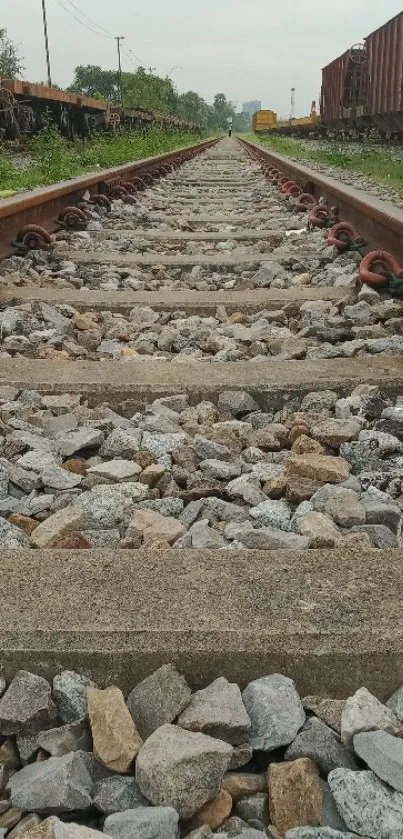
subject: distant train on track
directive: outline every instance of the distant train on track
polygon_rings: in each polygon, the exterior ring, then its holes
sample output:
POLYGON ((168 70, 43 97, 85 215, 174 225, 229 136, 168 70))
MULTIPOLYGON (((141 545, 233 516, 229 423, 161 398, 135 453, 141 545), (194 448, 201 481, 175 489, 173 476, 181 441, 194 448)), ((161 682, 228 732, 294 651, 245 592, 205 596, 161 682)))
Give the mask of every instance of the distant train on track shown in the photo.
POLYGON ((310 116, 279 122, 274 111, 259 111, 253 118, 253 130, 258 134, 280 133, 301 136, 318 136, 328 133, 354 137, 373 135, 388 139, 403 138, 403 11, 364 39, 364 43, 355 45, 322 69, 320 115, 316 115, 314 107, 310 116))
POLYGON ((42 128, 49 119, 58 126, 62 134, 71 140, 76 136, 84 138, 99 130, 118 130, 124 128, 145 128, 152 125, 159 126, 172 131, 196 131, 198 126, 179 117, 157 113, 144 109, 125 109, 113 106, 110 102, 19 80, 0 79, 0 135, 7 139, 17 139, 22 135, 33 134, 42 128))

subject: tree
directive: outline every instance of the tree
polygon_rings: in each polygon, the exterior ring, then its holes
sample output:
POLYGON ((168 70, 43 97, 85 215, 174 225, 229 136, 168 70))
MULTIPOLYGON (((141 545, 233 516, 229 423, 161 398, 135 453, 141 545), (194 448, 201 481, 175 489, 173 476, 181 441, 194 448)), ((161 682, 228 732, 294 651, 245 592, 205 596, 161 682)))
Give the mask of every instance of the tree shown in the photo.
POLYGON ((11 79, 20 76, 24 70, 24 66, 15 44, 8 38, 6 29, 0 27, 0 77, 11 79))
POLYGON ((233 128, 234 132, 239 133, 248 133, 251 129, 251 124, 249 115, 245 113, 241 112, 240 113, 236 113, 233 124, 233 128))
POLYGON ((103 70, 100 66, 94 65, 81 66, 81 65, 75 68, 73 83, 69 86, 68 91, 75 93, 81 93, 88 96, 98 98, 102 98, 114 101, 118 101, 119 94, 118 75, 116 71, 112 70, 103 70))
POLYGON ((216 114, 218 126, 221 130, 226 130, 228 127, 228 123, 229 119, 234 119, 235 115, 235 108, 232 102, 228 101, 224 93, 217 93, 214 99, 213 108, 216 114))
POLYGON ((122 83, 124 106, 128 108, 143 108, 147 110, 153 110, 157 112, 173 114, 177 112, 177 104, 178 97, 172 82, 168 77, 163 78, 151 72, 147 72, 144 67, 138 67, 137 71, 133 73, 126 72, 122 74, 122 83))

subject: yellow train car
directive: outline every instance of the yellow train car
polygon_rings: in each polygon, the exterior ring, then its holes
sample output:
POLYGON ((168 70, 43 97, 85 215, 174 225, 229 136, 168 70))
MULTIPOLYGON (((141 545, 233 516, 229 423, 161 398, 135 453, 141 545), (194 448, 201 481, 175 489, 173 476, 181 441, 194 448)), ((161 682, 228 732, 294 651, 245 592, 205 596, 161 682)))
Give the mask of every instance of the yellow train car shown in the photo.
POLYGON ((264 133, 273 130, 277 122, 277 114, 271 110, 260 110, 254 114, 252 123, 253 127, 253 131, 257 133, 264 133))
POLYGON ((320 116, 316 114, 312 114, 305 117, 291 119, 291 120, 278 121, 272 130, 274 130, 279 133, 288 134, 299 134, 303 135, 315 130, 321 124, 320 116))

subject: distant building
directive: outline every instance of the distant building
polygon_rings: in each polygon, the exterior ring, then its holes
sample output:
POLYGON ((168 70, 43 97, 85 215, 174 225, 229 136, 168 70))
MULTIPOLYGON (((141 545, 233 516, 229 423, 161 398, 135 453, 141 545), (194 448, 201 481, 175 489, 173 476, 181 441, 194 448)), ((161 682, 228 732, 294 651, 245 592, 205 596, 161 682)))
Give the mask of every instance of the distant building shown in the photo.
POLYGON ((253 117, 256 112, 261 110, 261 101, 257 100, 252 101, 243 103, 242 112, 248 115, 251 122, 253 117))

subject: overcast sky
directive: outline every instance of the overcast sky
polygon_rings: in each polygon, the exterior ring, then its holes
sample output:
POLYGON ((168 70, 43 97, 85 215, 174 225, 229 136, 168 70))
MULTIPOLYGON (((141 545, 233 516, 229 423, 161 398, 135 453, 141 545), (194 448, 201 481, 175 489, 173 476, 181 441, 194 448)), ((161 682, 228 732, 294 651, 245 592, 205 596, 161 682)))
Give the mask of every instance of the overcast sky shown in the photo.
MULTIPOLYGON (((244 100, 261 99, 263 107, 272 108, 283 116, 289 116, 290 88, 296 87, 296 113, 301 116, 309 112, 311 101, 319 98, 320 68, 401 11, 401 0, 311 0, 112 0, 46 0, 47 5, 53 80, 63 87, 71 83, 74 67, 79 64, 98 64, 110 69, 116 65, 116 42, 87 29, 73 17, 81 18, 77 8, 113 35, 125 35, 125 46, 135 58, 123 53, 123 69, 130 70, 140 63, 164 75, 171 73, 180 91, 194 89, 210 102, 216 92, 223 92, 240 106, 244 100), (170 70, 178 64, 180 69, 170 70)), ((1 26, 6 26, 10 37, 19 44, 25 60, 25 77, 32 82, 46 79, 43 41, 41 0, 1 0, 1 26)))

